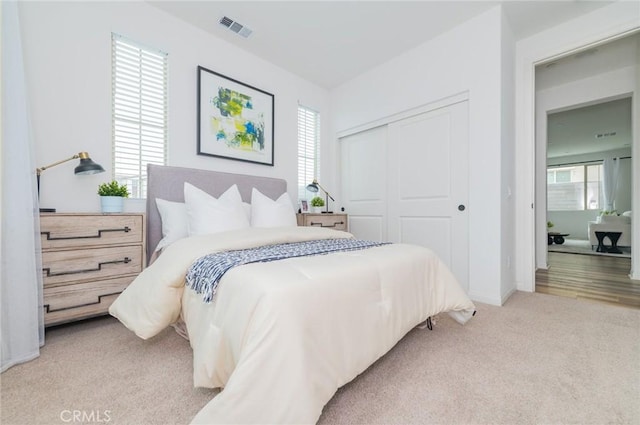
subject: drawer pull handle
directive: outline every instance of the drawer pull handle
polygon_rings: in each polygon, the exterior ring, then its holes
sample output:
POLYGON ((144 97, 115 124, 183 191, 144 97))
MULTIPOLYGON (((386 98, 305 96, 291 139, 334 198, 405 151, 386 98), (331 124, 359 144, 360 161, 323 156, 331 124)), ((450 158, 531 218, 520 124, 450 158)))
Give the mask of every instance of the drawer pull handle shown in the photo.
POLYGON ((122 263, 126 264, 132 261, 129 257, 125 257, 123 260, 118 260, 103 262, 98 263, 98 268, 69 271, 61 272, 51 272, 49 268, 42 268, 43 272, 47 272, 45 277, 52 277, 66 275, 77 274, 91 272, 100 271, 103 265, 110 264, 117 264, 122 263))
POLYGON ((337 227, 338 225, 342 225, 345 223, 342 221, 338 222, 334 222, 333 224, 329 225, 325 225, 325 224, 321 222, 315 223, 317 222, 312 222, 311 221, 310 226, 329 227, 337 227))
POLYGON ((123 228, 111 229, 99 229, 97 235, 81 236, 57 237, 51 237, 50 232, 41 232, 41 235, 46 235, 48 241, 63 240, 82 239, 101 238, 103 232, 123 232, 127 233, 132 230, 127 226, 123 228))
POLYGON ((99 304, 102 302, 102 298, 105 297, 116 295, 120 294, 122 292, 113 292, 115 293, 111 293, 98 296, 98 300, 94 302, 91 302, 73 306, 54 309, 50 308, 50 304, 45 304, 44 303, 43 308, 45 308, 45 313, 51 313, 61 311, 78 308, 93 305, 99 304))

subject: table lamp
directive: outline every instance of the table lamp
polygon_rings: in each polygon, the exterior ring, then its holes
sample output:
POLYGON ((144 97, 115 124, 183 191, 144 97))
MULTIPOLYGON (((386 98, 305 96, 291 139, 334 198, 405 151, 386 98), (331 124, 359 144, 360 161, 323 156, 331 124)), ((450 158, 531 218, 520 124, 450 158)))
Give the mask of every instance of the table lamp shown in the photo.
MULTIPOLYGON (((37 184, 38 198, 39 200, 40 186, 40 176, 43 171, 74 159, 80 159, 79 165, 75 167, 74 174, 79 175, 97 174, 105 171, 103 167, 92 160, 87 152, 80 152, 67 159, 61 160, 49 165, 37 168, 36 170, 37 178, 37 184)), ((55 208, 40 208, 40 212, 56 212, 55 208)))
POLYGON ((321 212, 323 213, 334 213, 331 211, 329 211, 329 203, 328 205, 329 199, 330 199, 335 202, 335 199, 320 185, 316 179, 314 179, 312 183, 308 185, 307 185, 306 189, 310 191, 311 192, 316 193, 321 189, 323 190, 326 196, 325 209, 326 210, 321 212))

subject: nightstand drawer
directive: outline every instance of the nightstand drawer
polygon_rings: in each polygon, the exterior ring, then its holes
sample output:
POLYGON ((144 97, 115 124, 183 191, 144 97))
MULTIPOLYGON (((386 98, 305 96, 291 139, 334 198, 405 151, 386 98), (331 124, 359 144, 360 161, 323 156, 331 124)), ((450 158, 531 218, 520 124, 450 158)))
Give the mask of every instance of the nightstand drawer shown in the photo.
POLYGON ((93 214, 89 215, 75 214, 42 214, 40 219, 42 250, 79 247, 133 244, 143 244, 143 215, 112 214, 93 214))
POLYGON ((105 280, 44 288, 44 295, 45 300, 44 309, 44 317, 45 325, 49 325, 72 321, 77 319, 106 314, 110 305, 136 276, 129 276, 105 280))
POLYGON ((116 276, 131 274, 139 274, 142 270, 143 258, 142 245, 132 246, 97 248, 89 250, 67 250, 43 252, 42 257, 44 286, 65 285, 80 281, 104 279, 116 276))
POLYGON ((347 214, 298 214, 298 224, 302 226, 318 227, 329 228, 337 230, 347 231, 348 227, 347 222, 347 214))

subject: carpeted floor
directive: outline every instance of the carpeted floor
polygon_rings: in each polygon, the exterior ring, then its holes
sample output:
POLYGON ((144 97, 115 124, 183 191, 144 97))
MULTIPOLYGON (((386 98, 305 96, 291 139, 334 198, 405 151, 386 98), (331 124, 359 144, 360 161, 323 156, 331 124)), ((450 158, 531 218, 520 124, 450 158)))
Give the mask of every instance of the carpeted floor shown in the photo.
POLYGON ((548 245, 548 252, 558 252, 578 254, 607 256, 629 258, 631 257, 631 250, 627 247, 620 248, 621 253, 616 254, 612 253, 597 252, 593 247, 592 249, 590 242, 585 240, 566 239, 564 243, 560 245, 556 244, 548 245))
MULTIPOLYGON (((501 308, 477 303, 478 313, 466 326, 460 326, 446 315, 440 315, 433 331, 414 329, 387 354, 352 382, 341 388, 325 408, 319 424, 639 424, 640 419, 640 311, 541 294, 532 294, 517 292, 501 308)), ((186 424, 217 392, 213 390, 192 388, 191 351, 187 342, 169 329, 151 340, 141 341, 114 319, 105 317, 47 331, 47 343, 36 360, 10 369, 1 375, 1 424, 67 424, 74 410, 94 415, 84 423, 135 424, 186 424)))

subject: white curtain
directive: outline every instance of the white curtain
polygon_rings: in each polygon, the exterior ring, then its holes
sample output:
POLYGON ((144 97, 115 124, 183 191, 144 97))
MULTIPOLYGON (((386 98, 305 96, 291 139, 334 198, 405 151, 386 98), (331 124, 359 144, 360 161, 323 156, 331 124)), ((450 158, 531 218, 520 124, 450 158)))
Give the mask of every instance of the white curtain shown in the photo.
POLYGON ((0 201, 1 220, 0 235, 1 276, 0 299, 1 321, 1 371, 5 370, 12 366, 38 357, 40 348, 44 343, 44 334, 42 300, 42 282, 38 209, 33 148, 29 128, 27 95, 17 1, 3 1, 1 5, 2 25, 1 33, 2 65, 2 140, 0 153, 1 163, 0 183, 2 194, 0 201))
POLYGON ((615 208, 615 198, 619 177, 619 165, 620 161, 615 158, 608 157, 603 160, 603 173, 602 186, 604 198, 604 210, 609 211, 613 211, 615 208))

